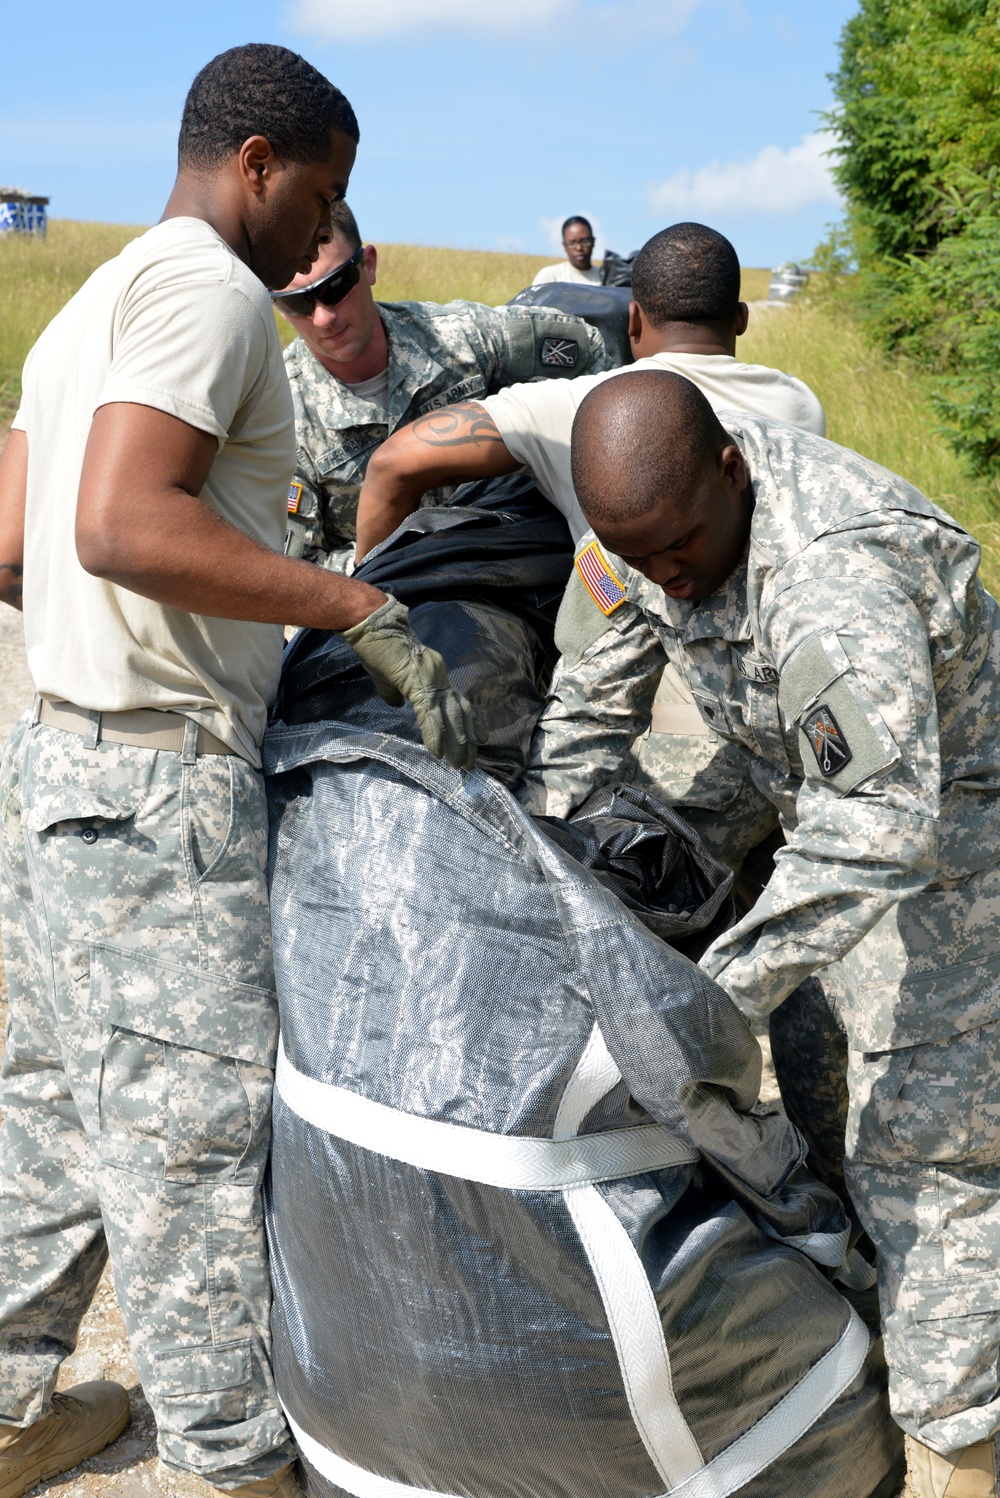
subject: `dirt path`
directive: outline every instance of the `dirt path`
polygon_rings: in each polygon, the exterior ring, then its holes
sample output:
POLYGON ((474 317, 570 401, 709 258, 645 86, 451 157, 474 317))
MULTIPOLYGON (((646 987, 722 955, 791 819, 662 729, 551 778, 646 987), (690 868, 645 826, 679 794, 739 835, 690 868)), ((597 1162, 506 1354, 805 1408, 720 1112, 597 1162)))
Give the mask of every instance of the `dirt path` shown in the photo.
MULTIPOLYGON (((132 1419, 122 1436, 101 1454, 59 1478, 41 1484, 32 1492, 52 1498, 155 1498, 203 1498, 210 1490, 197 1479, 181 1477, 160 1465, 155 1453, 155 1430, 150 1410, 143 1398, 110 1274, 106 1272, 90 1311, 83 1323, 76 1353, 63 1365, 58 1385, 63 1388, 91 1379, 111 1378, 128 1388, 132 1402, 132 1419)), ((0 744, 6 737, 10 727, 34 696, 27 665, 21 615, 0 604, 0 744)), ((770 1100, 778 1097, 765 1038, 765 1074, 762 1096, 770 1100)), ((0 971, 0 1037, 6 1032, 6 987, 0 971)), ((0 426, 0 451, 10 428, 0 426)))

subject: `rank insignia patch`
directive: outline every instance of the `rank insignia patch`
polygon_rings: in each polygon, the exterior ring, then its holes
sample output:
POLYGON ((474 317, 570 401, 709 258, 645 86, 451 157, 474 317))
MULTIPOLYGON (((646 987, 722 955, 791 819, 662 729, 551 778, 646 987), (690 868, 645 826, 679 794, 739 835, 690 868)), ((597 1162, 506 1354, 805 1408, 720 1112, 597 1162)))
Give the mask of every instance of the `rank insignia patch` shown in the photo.
POLYGON ((829 707, 824 704, 813 709, 803 721, 802 728, 814 752, 821 774, 825 777, 832 777, 849 764, 853 757, 850 747, 829 707))
POLYGON ((597 606, 604 615, 608 616, 626 600, 626 592, 622 585, 610 570, 597 543, 592 541, 576 558, 575 567, 580 577, 597 606))
POLYGON ((575 340, 559 337, 549 336, 542 341, 540 353, 540 361, 543 366, 566 368, 571 368, 575 366, 578 360, 578 345, 575 340))
POLYGON ((297 514, 301 500, 303 485, 293 481, 289 486, 288 494, 287 507, 288 513, 293 514, 297 514))

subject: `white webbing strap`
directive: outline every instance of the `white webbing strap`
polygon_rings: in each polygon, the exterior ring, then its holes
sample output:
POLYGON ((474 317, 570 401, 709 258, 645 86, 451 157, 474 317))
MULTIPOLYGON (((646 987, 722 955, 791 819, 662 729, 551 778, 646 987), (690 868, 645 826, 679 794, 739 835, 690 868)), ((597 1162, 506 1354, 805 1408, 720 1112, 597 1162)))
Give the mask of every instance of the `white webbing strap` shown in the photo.
MULTIPOLYGON (((566 1189, 562 1195, 587 1257, 605 1311, 632 1417, 650 1460, 669 1489, 703 1466, 705 1462, 675 1397, 669 1356, 659 1312, 646 1271, 628 1232, 600 1192, 590 1183, 566 1189)), ((553 1129, 557 1138, 573 1135, 594 1106, 621 1080, 621 1073, 609 1052, 599 1025, 595 1022, 587 1044, 564 1090, 553 1129)))
POLYGON ((294 1067, 279 1044, 274 1087, 287 1107, 306 1122, 345 1141, 418 1168, 487 1185, 514 1190, 562 1190, 572 1186, 629 1176, 695 1162, 698 1153, 663 1127, 650 1125, 560 1139, 507 1136, 421 1117, 372 1101, 348 1090, 311 1079, 294 1067))
POLYGON ((726 1498, 748 1483, 794 1445, 847 1389, 861 1371, 870 1345, 869 1332, 853 1308, 849 1308, 850 1317, 846 1330, 838 1341, 780 1401, 776 1404, 749 1430, 671 1493, 671 1498, 726 1498))
POLYGON ((586 1116, 621 1080, 621 1073, 609 1052, 599 1025, 595 1022, 587 1043, 565 1087, 553 1126, 553 1138, 564 1139, 576 1136, 586 1116))
MULTIPOLYGON (((833 1348, 776 1404, 750 1430, 670 1491, 670 1498, 727 1498, 761 1473, 801 1438, 857 1377, 868 1353, 869 1335, 859 1317, 851 1310, 848 1327, 833 1348)), ((322 1476, 356 1498, 453 1498, 449 1494, 422 1489, 387 1479, 344 1459, 303 1430, 285 1407, 285 1415, 302 1455, 322 1476)))
POLYGON ((644 1266, 627 1231, 598 1190, 588 1185, 564 1191, 564 1199, 587 1255, 604 1306, 632 1416, 648 1456, 669 1490, 705 1465, 703 1456, 677 1402, 659 1310, 644 1266))
MULTIPOLYGON (((340 1138, 420 1168, 510 1189, 561 1189, 597 1283, 617 1355, 627 1399, 639 1435, 671 1498, 727 1498, 775 1461, 806 1432, 857 1376, 868 1352, 868 1333, 854 1311, 840 1340, 755 1426, 706 1464, 676 1399, 660 1314, 643 1263, 627 1231, 593 1182, 691 1161, 695 1154, 657 1125, 571 1138, 590 1111, 621 1079, 596 1023, 559 1104, 553 1140, 503 1136, 406 1114, 305 1076, 292 1066, 280 1045, 275 1084, 286 1105, 309 1123, 340 1138), (660 1150, 655 1163, 637 1164, 640 1152, 660 1150)), ((379 1476, 344 1459, 303 1431, 285 1410, 301 1452, 323 1477, 357 1498, 431 1498, 426 1491, 379 1476)))

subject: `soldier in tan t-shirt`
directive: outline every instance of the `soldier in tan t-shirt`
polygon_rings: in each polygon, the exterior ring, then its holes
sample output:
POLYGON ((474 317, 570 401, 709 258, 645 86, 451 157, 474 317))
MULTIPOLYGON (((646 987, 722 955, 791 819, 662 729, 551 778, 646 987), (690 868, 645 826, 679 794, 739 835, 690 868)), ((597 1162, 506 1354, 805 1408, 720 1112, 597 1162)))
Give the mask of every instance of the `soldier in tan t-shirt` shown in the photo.
POLYGON ((0 1148, 0 1495, 13 1498, 104 1447, 128 1421, 128 1395, 106 1381, 53 1392, 108 1257, 164 1462, 231 1494, 296 1495, 291 1441, 269 1369, 269 1286, 260 1208, 278 1027, 265 870, 267 830, 259 745, 278 679, 284 622, 337 630, 353 645, 385 695, 410 699, 429 748, 460 767, 473 761, 478 737, 470 707, 450 689, 441 658, 419 645, 400 604, 371 587, 281 555, 294 449, 292 407, 268 293, 312 265, 352 169, 359 129, 348 100, 302 58, 279 46, 250 45, 223 53, 198 74, 184 107, 178 176, 162 221, 95 273, 40 337, 25 366, 22 404, 0 466, 0 598, 22 610, 37 703, 14 728, 1 766, 3 935, 12 1021, 1 1097, 5 1123, 0 1148))

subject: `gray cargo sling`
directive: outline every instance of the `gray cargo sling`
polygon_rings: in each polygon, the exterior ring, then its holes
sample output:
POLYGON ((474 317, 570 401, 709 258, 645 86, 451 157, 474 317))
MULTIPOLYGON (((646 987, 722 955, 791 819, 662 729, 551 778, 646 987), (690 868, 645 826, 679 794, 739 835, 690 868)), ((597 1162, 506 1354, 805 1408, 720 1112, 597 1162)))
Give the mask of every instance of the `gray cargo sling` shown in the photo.
MULTIPOLYGON (((267 1226, 274 1289, 274 1361, 279 1393, 303 1456, 309 1494, 380 1498, 592 1498, 728 1498, 887 1498, 898 1482, 900 1434, 890 1421, 877 1343, 829 1279, 845 1257, 848 1227, 839 1201, 804 1169, 802 1138, 779 1112, 758 1106, 760 1047, 725 993, 649 925, 693 952, 724 911, 722 875, 673 815, 643 797, 613 792, 560 827, 527 816, 508 789, 531 732, 526 703, 543 688, 544 607, 502 594, 531 566, 510 567, 503 585, 470 599, 434 597, 414 610, 414 627, 445 654, 456 685, 482 702, 496 736, 476 771, 462 775, 427 756, 411 722, 376 698, 343 642, 317 635, 292 647, 265 752, 271 804, 272 918, 283 1038, 276 1079, 267 1226), (656 863, 656 899, 632 877, 642 859, 656 863), (462 648, 470 636, 494 641, 492 655, 462 648)), ((527 514, 515 488, 483 529, 481 578, 527 514)))

